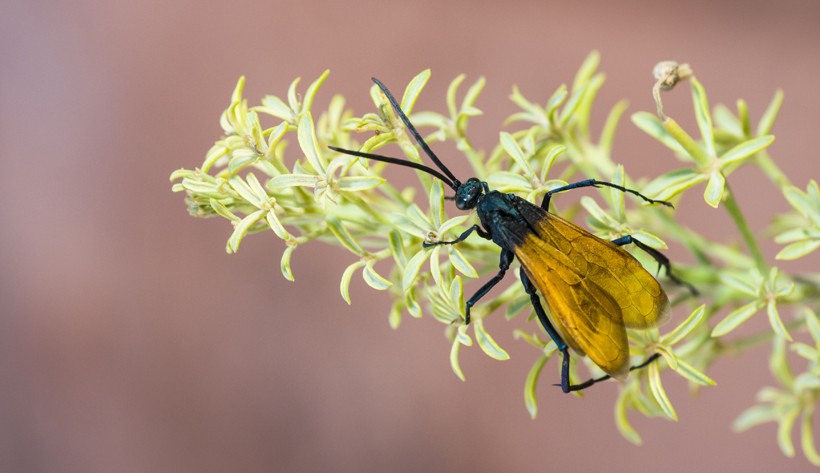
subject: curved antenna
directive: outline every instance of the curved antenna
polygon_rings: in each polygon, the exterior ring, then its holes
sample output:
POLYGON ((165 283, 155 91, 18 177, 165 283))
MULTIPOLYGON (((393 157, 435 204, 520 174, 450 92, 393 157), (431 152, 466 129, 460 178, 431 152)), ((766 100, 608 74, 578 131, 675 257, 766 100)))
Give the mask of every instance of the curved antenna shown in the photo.
POLYGON ((439 159, 424 140, 402 110, 398 103, 391 93, 383 83, 373 76, 372 81, 378 86, 385 95, 393 108, 407 128, 411 133, 415 140, 429 157, 433 160, 437 167, 447 175, 452 183, 450 187, 457 188, 461 183, 439 159))
POLYGON ((450 187, 457 191, 459 186, 445 175, 434 169, 422 164, 406 160, 375 154, 345 149, 333 146, 329 146, 329 149, 345 154, 388 163, 409 167, 426 172, 441 180, 450 187))

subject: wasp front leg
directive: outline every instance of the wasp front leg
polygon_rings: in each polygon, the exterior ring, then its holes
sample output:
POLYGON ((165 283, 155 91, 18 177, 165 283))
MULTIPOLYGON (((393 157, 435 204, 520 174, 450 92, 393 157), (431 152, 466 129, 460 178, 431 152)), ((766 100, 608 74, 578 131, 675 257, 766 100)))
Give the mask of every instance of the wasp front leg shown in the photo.
POLYGON ((490 241, 491 235, 477 224, 475 224, 465 231, 458 237, 454 240, 448 241, 441 241, 433 243, 424 242, 423 245, 424 248, 428 248, 439 245, 451 245, 462 242, 471 234, 475 232, 481 237, 490 241))

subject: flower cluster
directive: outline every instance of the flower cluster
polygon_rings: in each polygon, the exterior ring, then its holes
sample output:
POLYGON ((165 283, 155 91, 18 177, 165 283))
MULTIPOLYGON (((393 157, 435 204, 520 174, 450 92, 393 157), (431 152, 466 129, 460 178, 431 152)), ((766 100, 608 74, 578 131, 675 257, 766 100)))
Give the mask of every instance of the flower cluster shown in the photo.
MULTIPOLYGON (((488 153, 474 148, 467 133, 469 119, 482 113, 476 105, 485 81, 480 78, 461 95, 464 75, 453 80, 446 94, 447 114, 413 109, 431 74, 425 70, 411 80, 401 96, 401 107, 430 142, 452 141, 478 177, 497 190, 516 194, 537 204, 549 190, 582 179, 594 178, 637 189, 654 199, 673 200, 704 183, 703 200, 711 208, 729 212, 742 243, 709 241, 676 218, 670 209, 639 205, 615 189, 599 189, 598 199, 583 197, 577 204, 562 206, 561 214, 571 217, 585 211, 588 229, 602 238, 611 239, 630 234, 653 248, 664 249, 668 240, 687 249, 695 263, 675 266, 677 276, 700 289, 696 298, 683 288, 667 285, 679 325, 629 333, 631 352, 638 363, 651 353, 660 353, 663 360, 635 373, 622 385, 615 406, 617 427, 626 438, 638 444, 641 438, 628 422, 628 410, 675 420, 678 416, 662 385, 662 372, 670 371, 684 377, 694 388, 716 384, 704 373, 722 354, 765 342, 772 347, 771 367, 782 387, 762 389, 759 402, 739 418, 735 427, 742 429, 763 422, 779 422, 779 444, 786 455, 795 453, 789 433, 796 418, 802 415, 802 445, 805 456, 820 466, 820 457, 814 449, 812 419, 820 388, 820 324, 815 314, 820 298, 820 274, 791 275, 775 266, 777 260, 802 258, 820 247, 820 192, 814 180, 804 190, 791 184, 766 151, 775 139, 770 133, 784 96, 779 91, 754 128, 746 102, 738 101, 736 112, 720 105, 711 110, 705 92, 690 68, 677 75, 674 63, 665 63, 654 91, 659 113, 637 112, 631 122, 667 147, 683 166, 655 178, 630 176, 612 157, 612 144, 627 103, 616 103, 595 139, 590 128, 593 103, 604 82, 596 52, 587 58, 569 87, 562 85, 541 104, 531 101, 514 87, 510 99, 520 109, 506 120, 497 145, 488 153), (774 220, 775 241, 786 245, 773 261, 764 256, 739 207, 728 180, 742 166, 755 166, 768 177, 794 210, 774 220), (679 80, 690 80, 699 140, 663 113, 659 90, 671 90, 679 80), (739 338, 732 331, 761 312, 769 319, 771 331, 739 338), (795 375, 786 355, 790 349, 808 361, 805 372, 795 375), (797 341, 795 335, 809 333, 810 341, 797 341)), ((181 169, 172 173, 173 191, 184 192, 191 215, 224 217, 234 225, 226 250, 235 253, 245 237, 267 231, 287 244, 280 262, 285 279, 295 279, 290 263, 293 252, 316 239, 341 246, 350 253, 350 264, 341 276, 341 297, 350 304, 349 284, 357 272, 370 287, 394 295, 388 322, 397 329, 406 314, 418 318, 427 313, 441 323, 452 345, 450 360, 454 373, 464 380, 459 361, 460 348, 477 343, 486 355, 502 361, 510 356, 489 333, 487 320, 496 315, 533 318, 529 297, 517 284, 482 300, 473 310, 473 323, 464 325, 464 280, 485 277, 497 270, 498 248, 486 240, 471 237, 457 245, 423 246, 427 243, 454 239, 473 224, 473 216, 459 212, 450 217, 442 184, 425 173, 415 172, 427 197, 424 209, 417 205, 415 188, 398 188, 380 176, 385 165, 332 151, 328 146, 372 152, 392 143, 409 161, 422 162, 419 150, 377 87, 370 88, 376 111, 355 118, 339 95, 332 98, 324 111, 314 112, 315 94, 329 76, 326 71, 299 96, 297 78, 288 90, 286 100, 270 95, 251 108, 243 97, 244 78, 240 79, 220 120, 224 135, 211 147, 199 169, 181 169), (287 146, 294 135, 297 146, 287 146)), ((539 374, 557 349, 535 322, 513 333, 538 351, 535 362, 525 382, 525 405, 533 417, 537 413, 536 390, 539 374)), ((583 379, 577 372, 581 364, 593 376, 601 374, 597 367, 582 359, 571 367, 573 379, 583 379)))

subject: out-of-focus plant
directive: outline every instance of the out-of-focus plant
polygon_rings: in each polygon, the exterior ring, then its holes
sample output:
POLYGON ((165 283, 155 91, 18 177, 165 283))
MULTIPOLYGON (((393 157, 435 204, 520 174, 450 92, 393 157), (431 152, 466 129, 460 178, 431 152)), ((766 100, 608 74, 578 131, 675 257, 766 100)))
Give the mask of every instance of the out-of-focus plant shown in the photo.
MULTIPOLYGON (((806 257, 820 246, 820 192, 815 181, 793 186, 766 151, 775 139, 770 133, 784 96, 779 90, 754 127, 746 101, 739 100, 735 111, 720 105, 711 110, 704 89, 688 66, 665 61, 656 68, 657 113, 633 113, 632 122, 671 151, 682 167, 657 177, 631 176, 612 158, 612 145, 627 103, 620 101, 610 111, 602 129, 594 137, 590 125, 593 104, 605 77, 597 71, 600 56, 593 52, 582 65, 570 87, 561 84, 542 104, 529 100, 515 87, 510 98, 520 110, 506 120, 497 145, 487 153, 474 148, 467 134, 469 120, 482 113, 476 105, 485 80, 479 79, 462 93, 463 75, 453 80, 446 94, 446 113, 413 110, 431 72, 425 70, 410 81, 401 97, 401 106, 432 143, 451 140, 478 176, 495 189, 539 203, 546 191, 573 181, 594 177, 635 188, 652 198, 674 201, 704 183, 703 200, 711 208, 728 211, 743 247, 733 240, 709 241, 666 208, 626 204, 623 192, 599 189, 599 198, 561 199, 562 214, 572 216, 585 210, 590 230, 608 240, 631 233, 653 248, 666 248, 666 241, 675 241, 693 255, 693 265, 674 265, 678 275, 701 291, 696 299, 674 285, 668 286, 678 325, 628 334, 635 363, 658 351, 663 360, 633 374, 620 387, 615 406, 616 425, 629 442, 642 442, 628 420, 628 411, 675 420, 678 416, 662 385, 662 375, 670 370, 685 378, 693 388, 716 384, 705 373, 718 357, 761 342, 771 345, 771 369, 781 386, 761 389, 758 402, 738 418, 735 427, 741 430, 763 422, 778 422, 778 442, 785 455, 794 455, 790 432, 797 418, 801 419, 801 445, 808 460, 820 466, 813 439, 812 420, 820 388, 820 325, 815 314, 820 300, 820 274, 790 274, 776 267, 776 261, 806 257), (774 219, 775 242, 786 245, 774 260, 765 257, 729 185, 730 177, 742 166, 754 166, 770 179, 794 211, 774 219), (689 79, 699 140, 664 113, 659 93, 689 79), (731 333, 750 318, 766 315, 772 330, 739 338, 731 333), (796 374, 786 355, 790 351, 807 361, 804 372, 796 374), (811 336, 808 342, 795 341, 792 334, 811 336)), ((415 188, 398 188, 380 176, 385 165, 330 151, 328 145, 371 152, 392 143, 410 160, 421 162, 420 152, 376 86, 369 89, 376 110, 356 118, 339 95, 333 97, 324 111, 314 113, 314 98, 328 75, 326 71, 299 96, 297 79, 291 84, 285 99, 268 95, 251 108, 243 97, 244 77, 240 79, 220 120, 224 135, 212 146, 200 167, 175 171, 171 176, 174 191, 185 193, 190 214, 200 217, 221 216, 233 224, 226 251, 237 252, 244 237, 266 231, 287 243, 280 262, 284 278, 294 281, 290 260, 295 251, 318 239, 347 249, 350 263, 341 276, 340 295, 350 304, 349 284, 357 272, 371 288, 390 292, 395 300, 387 315, 391 327, 398 328, 405 313, 419 319, 425 312, 441 323, 452 345, 450 363, 457 377, 465 379, 459 361, 461 347, 477 343, 485 354, 500 361, 510 357, 487 331, 496 316, 534 318, 528 297, 517 283, 484 299, 473 310, 473 323, 464 325, 464 278, 475 279, 497 271, 498 246, 476 237, 455 245, 423 247, 424 242, 455 238, 473 223, 474 216, 449 209, 441 183, 422 172, 416 173, 427 199, 422 209, 415 201, 415 188)), ((533 418, 537 411, 536 392, 540 373, 556 350, 535 321, 513 331, 539 353, 525 381, 524 402, 533 418)), ((580 364, 593 376, 601 372, 584 358, 572 365, 573 379, 583 379, 577 372, 580 364)))

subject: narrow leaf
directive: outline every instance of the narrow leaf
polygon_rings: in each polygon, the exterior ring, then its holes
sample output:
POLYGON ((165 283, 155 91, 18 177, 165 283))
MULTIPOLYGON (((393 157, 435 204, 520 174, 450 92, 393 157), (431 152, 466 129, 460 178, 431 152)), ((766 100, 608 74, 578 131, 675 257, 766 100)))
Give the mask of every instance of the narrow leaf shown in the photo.
POLYGON ((365 252, 349 232, 343 223, 343 222, 333 215, 327 215, 325 219, 329 229, 341 244, 351 252, 357 255, 361 255, 365 252))
POLYGON ((262 106, 253 107, 254 111, 265 113, 280 119, 286 122, 295 123, 295 117, 294 113, 286 103, 278 97, 269 95, 262 98, 262 106))
POLYGON ((709 154, 700 147, 692 137, 685 132, 675 120, 668 118, 662 123, 664 128, 680 145, 699 167, 708 167, 715 158, 714 154, 709 154))
POLYGON ((288 239, 290 235, 284 227, 273 209, 272 209, 267 212, 266 216, 266 220, 269 226, 278 238, 284 240, 288 239))
POLYGON ((257 210, 244 218, 236 225, 233 232, 228 241, 226 250, 230 253, 236 253, 242 240, 252 226, 256 224, 267 212, 263 210, 257 210))
POLYGON ((383 291, 389 289, 392 285, 392 283, 377 273, 374 268, 372 264, 366 264, 363 270, 362 275, 365 282, 371 287, 377 290, 383 291))
POLYGON ((689 159, 687 152, 664 127, 663 123, 655 114, 647 112, 639 112, 632 114, 631 119, 636 126, 643 131, 660 142, 679 156, 689 159))
POLYGON ((591 83, 587 83, 579 88, 573 88, 572 92, 560 113, 560 117, 559 118, 561 125, 566 126, 574 116, 581 102, 591 83))
POLYGON ((409 83, 405 89, 401 102, 401 108, 406 115, 410 115, 415 104, 422 90, 427 83, 431 75, 430 69, 426 69, 414 77, 409 83))
POLYGON ((298 110, 299 106, 298 94, 296 90, 298 85, 302 78, 298 77, 292 81, 288 89, 287 95, 289 106, 292 110, 298 110))
POLYGON ((465 311, 463 284, 462 277, 456 276, 453 280, 450 286, 448 296, 449 301, 452 307, 454 307, 459 316, 463 318, 465 311))
POLYGON ((666 394, 661 382, 660 375, 660 371, 658 363, 653 363, 648 366, 649 374, 649 385, 652 395, 667 417, 672 420, 677 421, 678 419, 677 415, 666 394))
POLYGON ((341 278, 340 285, 340 292, 343 298, 348 305, 351 305, 351 301, 349 293, 349 289, 352 277, 356 270, 357 270, 364 265, 361 261, 357 261, 346 268, 341 278))
POLYGON ((227 207, 217 200, 213 198, 209 198, 209 204, 214 211, 219 215, 234 222, 240 222, 241 218, 232 213, 227 207))
POLYGON ((403 268, 407 263, 407 259, 405 250, 403 245, 403 241, 398 231, 394 230, 389 233, 389 244, 391 253, 399 266, 403 268))
POLYGON ((719 275, 720 281, 745 294, 752 297, 757 297, 760 288, 755 284, 755 281, 750 281, 748 278, 748 274, 744 273, 744 274, 729 272, 724 272, 719 275))
POLYGON ((761 118, 756 131, 757 135, 763 135, 771 133, 772 128, 783 101, 784 96, 782 90, 778 89, 769 105, 761 118))
POLYGON ((609 155, 612 149, 612 146, 617 128, 621 118, 628 107, 628 102, 625 100, 621 100, 612 108, 605 122, 603 129, 599 138, 598 145, 604 154, 609 155))
POLYGON ((401 322, 402 318, 402 306, 400 302, 396 301, 392 306, 388 317, 388 321, 391 329, 396 330, 400 327, 401 322))
POLYGON ((372 189, 384 183, 386 180, 380 177, 372 176, 344 176, 346 177, 339 178, 337 182, 339 186, 340 190, 353 192, 356 191, 362 191, 372 189))
POLYGON ((627 408, 629 402, 633 395, 631 390, 627 389, 623 389, 620 393, 615 406, 615 418, 616 426, 623 437, 627 440, 635 445, 642 445, 642 438, 638 433, 631 425, 628 419, 627 408))
POLYGON ((465 382, 465 377, 463 372, 460 366, 459 359, 459 352, 461 345, 458 338, 455 338, 452 344, 450 354, 450 360, 451 368, 458 378, 465 382))
POLYGON ((696 78, 692 77, 691 84, 692 94, 696 119, 707 154, 712 157, 716 157, 715 153, 712 120, 706 93, 703 87, 696 78))
POLYGON ((772 135, 766 135, 749 140, 739 144, 724 153, 719 159, 722 167, 738 162, 759 152, 771 145, 774 141, 775 137, 772 135))
POLYGON ((458 115, 458 111, 456 103, 456 97, 458 89, 463 82, 466 77, 464 74, 460 74, 449 84, 446 95, 446 101, 448 110, 450 117, 455 117, 458 115))
POLYGON ((534 419, 537 414, 537 407, 536 388, 540 373, 545 365, 547 360, 547 356, 542 354, 536 361, 529 371, 525 382, 524 397, 525 405, 532 419, 534 419))
POLYGON ((660 176, 654 180, 643 189, 644 194, 658 200, 668 200, 689 188, 694 186, 707 179, 707 175, 699 173, 689 168, 682 168, 670 172, 660 176))
POLYGON ((793 387, 795 377, 792 371, 786 348, 786 339, 778 336, 774 337, 769 362, 769 369, 779 382, 784 386, 790 389, 793 387))
POLYGON ((803 311, 803 317, 806 323, 806 325, 812 337, 816 344, 820 342, 820 321, 817 316, 815 312, 810 308, 806 307, 803 311))
POLYGON ((573 86, 573 90, 579 88, 589 81, 594 76, 600 62, 600 54, 598 51, 592 50, 585 59, 574 77, 573 86))
POLYGON ((722 200, 725 189, 725 178, 720 171, 713 171, 710 175, 704 194, 704 199, 706 203, 714 208, 717 208, 722 200))
POLYGON ((525 177, 518 174, 506 171, 502 171, 492 174, 487 181, 495 189, 506 192, 521 191, 528 191, 532 186, 532 182, 525 177))
POLYGON ((478 274, 474 267, 454 245, 448 245, 448 255, 450 261, 456 269, 458 271, 462 274, 470 278, 477 278, 478 274))
POLYGON ((465 223, 471 217, 468 213, 463 215, 459 215, 448 220, 442 223, 439 227, 439 237, 442 238, 451 230, 465 223))
POLYGON ((416 299, 415 291, 411 290, 405 293, 405 297, 404 299, 408 312, 413 317, 418 319, 422 317, 422 313, 421 308, 416 299))
POLYGON ((260 155, 252 149, 241 149, 233 152, 229 161, 228 168, 229 174, 234 175, 240 170, 254 163, 260 159, 260 155))
POLYGON ((779 448, 784 455, 788 457, 794 457, 795 453, 794 445, 792 439, 792 429, 800 410, 795 407, 788 410, 779 417, 778 424, 777 440, 779 448))
POLYGON ((526 157, 518 144, 511 134, 504 132, 500 132, 500 140, 501 144, 507 153, 524 172, 528 176, 533 176, 534 173, 528 162, 526 157))
POLYGON ((631 234, 633 237, 643 243, 650 247, 658 249, 664 249, 668 248, 668 247, 664 240, 650 232, 643 230, 639 230, 631 234))
POLYGON ((256 207, 261 207, 264 201, 267 200, 267 195, 263 196, 257 195, 251 187, 241 178, 237 176, 233 176, 227 180, 232 188, 244 199, 256 207))
POLYGON ((661 338, 661 344, 669 346, 673 346, 675 345, 684 339, 696 328, 702 323, 705 318, 705 305, 702 305, 697 308, 680 324, 671 332, 661 338))
POLYGON ((814 439, 813 424, 814 404, 808 404, 804 410, 801 422, 801 447, 806 458, 815 466, 820 466, 820 456, 816 449, 814 439))
POLYGON ((712 337, 721 337, 731 332, 747 320, 762 308, 764 304, 759 301, 754 301, 736 309, 729 314, 720 322, 715 326, 711 333, 712 337))
POLYGON ((484 327, 483 320, 478 318, 473 324, 474 326, 474 332, 477 342, 484 353, 497 360, 505 360, 509 359, 509 354, 502 348, 495 341, 489 334, 484 327))
POLYGON ((738 99, 737 104, 738 114, 738 118, 742 128, 742 136, 746 137, 751 136, 751 127, 749 117, 748 104, 742 99, 738 99))
MULTIPOLYGON (((551 121, 558 108, 564 101, 568 94, 568 92, 566 87, 563 83, 551 96, 548 101, 545 108, 546 114, 551 121)), ((543 116, 544 111, 538 110, 543 116)))
POLYGON ((267 182, 268 186, 273 189, 280 189, 290 187, 308 187, 312 188, 315 187, 318 181, 318 176, 310 174, 282 174, 274 177, 267 182))
POLYGON ((296 248, 296 246, 287 246, 283 252, 280 262, 280 267, 283 277, 287 280, 292 282, 295 280, 292 271, 290 262, 292 255, 296 248))
POLYGON ((700 371, 695 368, 691 365, 678 357, 677 362, 677 367, 673 369, 679 374, 693 383, 703 386, 707 386, 716 385, 715 381, 710 378, 700 371))
MULTIPOLYGON (((468 90, 462 102, 462 113, 467 113, 467 111, 475 108, 474 105, 483 89, 486 83, 485 77, 480 77, 468 90)), ((481 114, 481 110, 475 110, 479 113, 476 114, 481 114)))
POLYGON ((733 422, 732 429, 737 432, 745 431, 752 427, 766 423, 775 422, 778 418, 778 412, 775 410, 774 405, 768 404, 763 405, 758 405, 747 409, 733 422))
POLYGON ((781 260, 794 260, 810 254, 820 247, 820 240, 806 240, 794 243, 793 243, 785 247, 776 255, 776 259, 781 260))
POLYGON ((407 263, 404 269, 403 274, 402 283, 404 291, 407 291, 414 285, 420 271, 422 265, 427 259, 430 253, 426 250, 422 250, 415 254, 407 263))
POLYGON ((324 175, 326 170, 324 163, 319 153, 319 147, 315 133, 314 124, 310 113, 308 112, 301 115, 297 130, 298 141, 301 149, 305 155, 306 159, 312 166, 314 171, 320 174, 324 175))
POLYGON ((305 93, 304 97, 301 112, 310 112, 311 107, 319 88, 324 83, 328 76, 330 71, 326 69, 315 81, 310 84, 305 93))
POLYGON ((776 333, 792 342, 792 338, 782 321, 777 308, 777 304, 775 299, 769 299, 767 306, 767 313, 770 324, 776 333))

